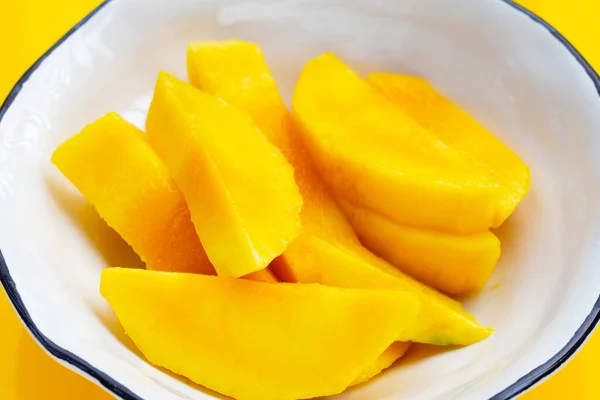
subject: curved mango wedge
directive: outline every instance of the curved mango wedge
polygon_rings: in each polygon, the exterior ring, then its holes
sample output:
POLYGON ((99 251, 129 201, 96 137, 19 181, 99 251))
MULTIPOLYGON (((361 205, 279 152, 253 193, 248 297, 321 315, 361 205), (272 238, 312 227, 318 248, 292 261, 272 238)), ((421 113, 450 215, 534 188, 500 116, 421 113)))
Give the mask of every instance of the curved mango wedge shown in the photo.
POLYGON ((400 74, 372 73, 366 78, 368 82, 378 89, 404 110, 421 125, 432 132, 444 143, 480 167, 487 170, 491 179, 499 184, 502 189, 501 195, 501 207, 494 227, 499 226, 514 210, 529 190, 530 184, 530 176, 529 169, 515 153, 462 109, 441 95, 425 79, 400 74))
POLYGON ((127 242, 146 264, 149 269, 167 271, 212 274, 214 270, 196 234, 185 199, 172 180, 167 170, 140 130, 114 113, 110 113, 84 128, 81 132, 60 145, 53 154, 52 161, 96 209, 101 217, 127 242))
POLYGON ((500 189, 497 183, 491 181, 487 171, 477 167, 416 122, 384 95, 366 82, 330 52, 307 62, 297 83, 293 97, 293 114, 314 162, 320 170, 323 178, 336 194, 354 203, 380 212, 396 222, 412 226, 462 233, 478 232, 500 223, 500 189))
MULTIPOLYGON (((401 336, 397 337, 397 341, 409 341, 441 345, 469 345, 487 338, 494 330, 481 326, 473 316, 463 310, 460 303, 415 280, 366 250, 354 249, 350 250, 334 246, 314 236, 310 236, 306 245, 310 252, 305 253, 305 262, 312 267, 313 275, 303 277, 303 283, 319 283, 331 286, 350 288, 364 288, 393 289, 417 294, 422 303, 421 312, 417 321, 401 336), (323 266, 319 264, 321 260, 327 260, 327 265, 323 266)), ((279 269, 274 272, 279 275, 279 269)))
POLYGON ((238 41, 193 43, 189 46, 187 57, 188 74, 192 84, 218 96, 223 96, 224 100, 247 111, 266 136, 281 149, 295 169, 298 186, 305 200, 301 216, 304 232, 270 266, 279 279, 287 282, 320 283, 343 287, 381 287, 420 291, 433 304, 440 304, 429 328, 424 328, 424 334, 414 340, 429 343, 431 339, 438 344, 469 344, 484 339, 492 331, 482 327, 468 314, 463 312, 459 303, 428 288, 403 274, 362 247, 337 204, 323 186, 313 167, 302 143, 297 142, 297 134, 288 123, 289 115, 259 47, 255 44, 238 41), (400 278, 393 275, 400 274, 400 278))
MULTIPOLYGON (((277 86, 264 59, 261 49, 256 44, 234 40, 227 41, 208 41, 189 44, 187 55, 187 66, 190 83, 200 89, 214 95, 243 110, 251 116, 255 124, 272 143, 277 146, 294 168, 296 182, 304 200, 301 215, 302 225, 305 233, 314 234, 331 241, 353 245, 359 242, 352 228, 318 176, 302 142, 294 130, 289 112, 282 100, 277 86)), ((281 256, 285 260, 292 256, 285 253, 281 256)))
POLYGON ((340 200, 339 202, 365 246, 376 254, 418 280, 447 294, 460 295, 479 291, 484 287, 495 268, 501 252, 499 239, 492 233, 488 231, 479 233, 460 235, 400 225, 374 211, 340 200))
POLYGON ((366 382, 388 368, 397 360, 403 356, 412 344, 408 342, 395 342, 386 349, 374 363, 357 378, 353 382, 351 386, 357 385, 366 382))
POLYGON ((249 116, 237 108, 209 94, 202 92, 163 71, 158 78, 146 125, 150 141, 164 162, 187 201, 196 230, 209 258, 220 276, 239 277, 263 269, 299 235, 301 228, 299 215, 303 200, 295 183, 292 168, 278 149, 270 143, 253 123, 249 116))
POLYGON ((414 322, 421 304, 413 294, 398 291, 342 289, 318 285, 276 284, 190 274, 164 273, 130 269, 110 268, 102 273, 101 293, 111 305, 127 333, 150 362, 187 377, 197 383, 237 399, 285 400, 312 398, 340 393, 356 380, 368 365, 372 365, 401 332, 414 322))

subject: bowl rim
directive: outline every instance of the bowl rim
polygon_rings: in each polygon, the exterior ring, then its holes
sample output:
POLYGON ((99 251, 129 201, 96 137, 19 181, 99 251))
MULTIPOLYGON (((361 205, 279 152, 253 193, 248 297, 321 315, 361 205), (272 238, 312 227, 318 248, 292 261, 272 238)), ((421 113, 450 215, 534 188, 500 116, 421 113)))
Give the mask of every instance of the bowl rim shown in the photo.
MULTIPOLYGON (((87 361, 56 344, 41 331, 36 325, 24 304, 10 273, 9 268, 0 249, 0 282, 10 301, 25 327, 42 348, 60 363, 81 374, 98 384, 114 395, 124 400, 145 400, 140 396, 134 393, 122 383, 92 365, 87 361)), ((600 294, 591 311, 572 337, 564 347, 547 361, 535 368, 501 391, 490 398, 490 400, 508 400, 516 397, 556 372, 577 352, 586 341, 594 330, 600 319, 600 294)), ((531 21, 540 25, 550 33, 555 39, 561 43, 583 68, 591 80, 600 96, 600 78, 594 69, 567 39, 553 26, 535 13, 511 0, 494 0, 505 3, 515 11, 526 15, 531 21)), ((11 90, 0 107, 0 125, 4 116, 28 79, 52 52, 74 33, 87 23, 92 17, 113 0, 105 0, 94 9, 68 31, 37 60, 22 76, 11 90)))

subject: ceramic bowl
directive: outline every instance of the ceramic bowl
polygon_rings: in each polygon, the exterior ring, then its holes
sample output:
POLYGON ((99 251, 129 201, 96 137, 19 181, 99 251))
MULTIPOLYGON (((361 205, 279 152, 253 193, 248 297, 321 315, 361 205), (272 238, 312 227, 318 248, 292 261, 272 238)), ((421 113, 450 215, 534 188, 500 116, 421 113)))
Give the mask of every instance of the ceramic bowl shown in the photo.
POLYGON ((185 78, 185 51, 187 42, 208 39, 238 38, 259 43, 287 101, 302 65, 312 57, 331 49, 362 74, 371 71, 406 72, 423 76, 513 148, 531 166, 532 188, 528 196, 498 233, 503 242, 503 256, 487 288, 464 305, 484 323, 497 329, 491 338, 472 346, 435 351, 422 345, 380 377, 334 398, 338 400, 511 399, 555 371, 583 344, 599 318, 600 281, 598 197, 600 162, 600 116, 599 77, 577 52, 554 28, 523 8, 504 0, 329 0, 253 0, 114 0, 102 4, 68 33, 28 70, 0 108, 0 279, 25 325, 42 346, 62 363, 88 377, 122 399, 208 399, 220 396, 149 365, 124 334, 108 305, 98 293, 100 271, 110 265, 135 266, 140 261, 48 161, 57 145, 103 114, 113 110, 142 127, 157 72, 163 68, 185 78))

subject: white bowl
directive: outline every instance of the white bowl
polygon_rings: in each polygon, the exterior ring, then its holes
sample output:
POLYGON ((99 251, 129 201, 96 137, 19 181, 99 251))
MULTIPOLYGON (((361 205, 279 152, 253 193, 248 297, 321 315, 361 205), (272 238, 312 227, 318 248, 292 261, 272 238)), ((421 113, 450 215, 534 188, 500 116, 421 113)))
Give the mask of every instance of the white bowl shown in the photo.
POLYGON ((501 261, 486 290, 464 303, 481 321, 497 329, 491 338, 470 347, 439 352, 422 347, 379 378, 335 398, 340 399, 506 399, 514 397, 555 371, 583 344, 600 316, 600 292, 598 195, 600 164, 600 79, 573 47, 547 23, 511 2, 500 0, 360 0, 300 1, 120 0, 104 3, 69 32, 23 76, 0 110, 0 279, 29 332, 55 357, 123 399, 208 399, 218 396, 148 365, 125 336, 108 305, 98 293, 100 270, 110 265, 132 266, 139 262, 128 248, 98 217, 81 196, 48 161, 57 145, 106 112, 117 111, 142 127, 155 78, 161 68, 185 77, 185 51, 187 42, 208 39, 239 38, 260 43, 287 100, 303 62, 322 52, 333 50, 361 73, 376 70, 417 73, 475 116, 517 152, 531 166, 532 190, 499 234, 504 241, 501 261))

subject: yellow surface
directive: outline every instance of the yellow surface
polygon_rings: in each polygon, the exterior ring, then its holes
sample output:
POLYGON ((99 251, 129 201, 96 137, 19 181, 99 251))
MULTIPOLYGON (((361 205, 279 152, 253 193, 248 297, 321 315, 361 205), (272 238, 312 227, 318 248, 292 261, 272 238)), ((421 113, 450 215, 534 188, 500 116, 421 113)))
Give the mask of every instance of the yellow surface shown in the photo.
MULTIPOLYGON (((4 400, 78 400, 84 398, 88 400, 110 400, 110 396, 89 382, 51 360, 35 343, 22 326, 4 294, 0 292, 0 353, 0 397, 4 400)), ((67 30, 101 1, 95 0, 1 0, 0 6, 0 52, 3 61, 0 65, 0 98, 4 98, 22 73, 50 46, 67 30)), ((567 365, 551 378, 522 397, 526 400, 562 400, 567 398, 581 400, 600 399, 600 382, 596 379, 600 368, 600 331, 597 331, 580 352, 567 365)), ((575 0, 568 2, 557 0, 521 0, 522 4, 529 6, 551 22, 570 39, 596 68, 600 68, 600 50, 596 50, 600 28, 595 28, 600 10, 600 3, 595 0, 575 0)))

